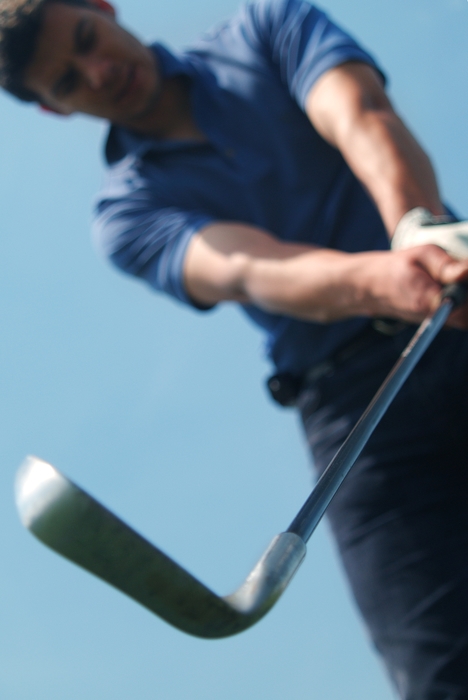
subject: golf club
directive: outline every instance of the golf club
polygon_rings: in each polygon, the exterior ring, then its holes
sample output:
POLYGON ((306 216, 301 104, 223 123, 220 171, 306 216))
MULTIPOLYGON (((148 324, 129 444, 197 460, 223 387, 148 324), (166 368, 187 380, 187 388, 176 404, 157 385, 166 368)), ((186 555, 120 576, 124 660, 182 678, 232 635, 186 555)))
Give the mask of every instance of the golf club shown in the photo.
POLYGON ((422 323, 370 404, 317 483, 311 494, 286 532, 275 537, 266 551, 240 588, 231 595, 219 597, 174 561, 132 529, 97 501, 69 480, 49 464, 35 457, 29 457, 20 468, 16 482, 16 503, 22 522, 37 538, 60 554, 103 579, 184 632, 203 638, 222 638, 238 633, 252 626, 272 608, 294 575, 306 554, 306 544, 341 484, 353 465, 384 413, 422 355, 445 323, 452 310, 464 302, 466 290, 460 285, 452 285, 444 290, 437 310, 422 323))

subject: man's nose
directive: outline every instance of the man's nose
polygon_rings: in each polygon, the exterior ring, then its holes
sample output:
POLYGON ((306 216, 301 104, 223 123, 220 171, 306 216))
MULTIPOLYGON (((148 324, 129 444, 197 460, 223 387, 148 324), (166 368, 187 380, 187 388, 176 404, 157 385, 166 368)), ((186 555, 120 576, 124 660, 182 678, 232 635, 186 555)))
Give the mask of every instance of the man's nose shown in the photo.
POLYGON ((91 89, 95 90, 99 90, 112 84, 118 74, 118 68, 112 59, 104 57, 91 57, 87 60, 84 59, 82 69, 84 74, 91 89))

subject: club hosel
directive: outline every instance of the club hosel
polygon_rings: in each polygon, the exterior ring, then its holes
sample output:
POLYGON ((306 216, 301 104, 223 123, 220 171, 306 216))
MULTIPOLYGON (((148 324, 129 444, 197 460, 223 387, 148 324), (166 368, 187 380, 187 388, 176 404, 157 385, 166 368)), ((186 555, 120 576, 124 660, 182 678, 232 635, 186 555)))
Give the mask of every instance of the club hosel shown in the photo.
POLYGON ((232 594, 224 598, 233 608, 246 615, 252 615, 256 618, 260 618, 274 605, 285 589, 301 564, 306 554, 306 545, 300 537, 293 533, 284 532, 274 538, 266 551, 240 588, 232 594))

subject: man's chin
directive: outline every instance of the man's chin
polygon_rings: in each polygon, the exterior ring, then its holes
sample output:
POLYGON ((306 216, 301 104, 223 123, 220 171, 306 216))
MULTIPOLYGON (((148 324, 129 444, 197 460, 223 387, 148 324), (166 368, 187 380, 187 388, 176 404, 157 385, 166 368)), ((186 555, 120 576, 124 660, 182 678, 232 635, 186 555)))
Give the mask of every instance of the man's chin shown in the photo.
POLYGON ((137 116, 139 118, 146 118, 148 117, 157 110, 158 104, 160 100, 161 90, 160 88, 153 91, 154 92, 150 95, 143 108, 137 116))
POLYGON ((160 95, 160 91, 155 92, 141 104, 125 110, 125 114, 121 113, 111 120, 113 123, 130 128, 138 129, 149 125, 148 123, 154 115, 155 118, 160 95))

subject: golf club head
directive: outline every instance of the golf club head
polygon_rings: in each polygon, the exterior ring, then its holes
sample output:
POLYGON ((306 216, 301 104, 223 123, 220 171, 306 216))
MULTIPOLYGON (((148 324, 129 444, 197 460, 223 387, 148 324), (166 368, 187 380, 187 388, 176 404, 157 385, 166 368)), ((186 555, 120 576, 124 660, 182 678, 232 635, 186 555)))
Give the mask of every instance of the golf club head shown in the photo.
POLYGON ((35 457, 28 457, 18 471, 16 482, 16 503, 22 523, 40 540, 54 550, 119 589, 174 626, 187 633, 204 638, 218 638, 230 636, 243 631, 257 622, 272 608, 288 584, 305 556, 306 546, 300 537, 292 533, 282 533, 275 538, 245 581, 235 593, 220 598, 169 557, 137 533, 97 501, 69 480, 51 465, 35 457))

